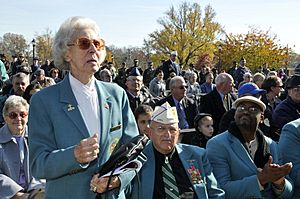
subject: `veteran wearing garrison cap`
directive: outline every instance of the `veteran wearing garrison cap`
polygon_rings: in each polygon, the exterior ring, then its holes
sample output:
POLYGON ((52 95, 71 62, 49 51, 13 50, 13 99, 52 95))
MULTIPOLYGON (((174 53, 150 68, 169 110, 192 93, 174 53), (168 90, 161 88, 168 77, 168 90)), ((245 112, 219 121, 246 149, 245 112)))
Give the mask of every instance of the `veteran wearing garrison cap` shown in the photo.
POLYGON ((151 140, 145 148, 142 154, 142 158, 145 162, 139 173, 140 185, 139 185, 137 176, 133 182, 133 189, 130 198, 134 199, 139 197, 144 199, 163 198, 170 198, 174 199, 185 198, 224 198, 224 192, 220 189, 218 187, 210 165, 207 159, 205 150, 195 146, 182 144, 178 144, 179 131, 176 107, 171 107, 167 102, 162 105, 156 107, 151 118, 149 136, 151 140))
POLYGON ((131 110, 134 112, 138 106, 142 104, 146 104, 151 106, 153 107, 155 102, 154 101, 153 97, 150 93, 148 89, 144 87, 143 81, 143 77, 138 69, 139 68, 132 68, 129 74, 128 75, 125 85, 126 85, 126 93, 128 97, 130 104, 131 110))

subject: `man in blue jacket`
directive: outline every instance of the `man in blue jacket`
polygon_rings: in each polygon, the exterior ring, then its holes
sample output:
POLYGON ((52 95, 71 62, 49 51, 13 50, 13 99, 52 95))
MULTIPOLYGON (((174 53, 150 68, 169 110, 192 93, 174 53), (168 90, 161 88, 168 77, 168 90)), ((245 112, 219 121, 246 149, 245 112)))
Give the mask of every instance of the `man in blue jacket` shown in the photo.
POLYGON ((266 107, 262 101, 255 97, 251 96, 244 96, 236 100, 233 105, 236 109, 235 118, 235 122, 231 123, 229 129, 223 133, 209 140, 206 147, 209 160, 213 168, 214 174, 220 185, 220 186, 225 191, 227 199, 255 198, 291 198, 293 187, 291 182, 284 176, 288 175, 292 168, 292 163, 280 164, 280 159, 276 143, 264 135, 258 128, 259 123, 263 120, 263 113, 266 107))
POLYGON ((177 144, 179 133, 177 112, 176 107, 172 107, 171 108, 167 101, 164 105, 156 107, 152 116, 151 120, 149 136, 151 140, 145 148, 142 155, 145 155, 141 159, 145 162, 138 175, 134 180, 130 198, 156 199, 165 198, 179 199, 180 198, 199 198, 203 199, 212 198, 224 198, 224 192, 218 188, 216 179, 213 174, 204 149, 191 145, 177 144))

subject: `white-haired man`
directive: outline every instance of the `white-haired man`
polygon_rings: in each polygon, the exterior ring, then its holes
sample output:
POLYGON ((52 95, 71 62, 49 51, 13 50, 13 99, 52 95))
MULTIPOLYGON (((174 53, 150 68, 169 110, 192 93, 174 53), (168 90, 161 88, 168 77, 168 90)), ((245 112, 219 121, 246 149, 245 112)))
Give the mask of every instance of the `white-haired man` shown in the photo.
POLYGON ((145 148, 142 154, 142 158, 145 163, 138 174, 140 176, 134 179, 130 198, 136 199, 137 198, 149 199, 158 198, 170 198, 174 199, 185 198, 199 198, 203 199, 214 198, 224 198, 224 191, 218 188, 217 183, 211 169, 210 164, 207 159, 205 150, 196 146, 181 144, 177 144, 179 135, 178 118, 176 108, 170 106, 167 101, 164 105, 156 107, 151 118, 149 134, 148 135, 151 140, 145 148))
POLYGON ((200 112, 203 113, 208 113, 212 115, 214 122, 214 132, 218 134, 219 128, 219 124, 222 117, 225 112, 231 109, 232 104, 237 97, 236 96, 236 95, 231 92, 232 90, 234 80, 233 79, 231 75, 227 73, 220 73, 216 78, 215 80, 216 86, 213 91, 212 91, 208 94, 200 98, 200 112))

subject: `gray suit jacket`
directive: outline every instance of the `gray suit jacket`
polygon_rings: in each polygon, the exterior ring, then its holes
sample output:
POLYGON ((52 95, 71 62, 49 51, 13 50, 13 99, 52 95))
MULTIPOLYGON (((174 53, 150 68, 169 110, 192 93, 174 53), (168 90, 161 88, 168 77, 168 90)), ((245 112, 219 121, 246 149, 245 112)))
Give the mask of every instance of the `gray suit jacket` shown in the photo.
MULTIPOLYGON (((15 195, 15 194, 23 189, 17 182, 19 177, 19 173, 21 165, 20 160, 20 154, 18 146, 15 140, 11 134, 9 130, 7 125, 4 125, 0 130, 0 199, 8 199, 15 195)), ((28 149, 27 138, 25 138, 25 152, 24 150, 25 156, 24 161, 25 173, 26 179, 29 184, 28 190, 31 190, 33 188, 41 188, 45 186, 39 181, 38 181, 31 176, 29 169, 29 154, 28 149)), ((27 191, 26 189, 22 191, 27 191)), ((27 128, 26 131, 27 133, 27 128)))

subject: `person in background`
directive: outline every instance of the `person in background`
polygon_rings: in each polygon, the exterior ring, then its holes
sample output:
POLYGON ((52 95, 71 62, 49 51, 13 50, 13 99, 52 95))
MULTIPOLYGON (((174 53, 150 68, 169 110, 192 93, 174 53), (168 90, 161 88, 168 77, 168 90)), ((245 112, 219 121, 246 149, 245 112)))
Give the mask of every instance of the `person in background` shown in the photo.
POLYGON ((213 73, 209 72, 205 75, 205 81, 202 85, 201 83, 201 92, 207 94, 211 92, 211 91, 215 89, 216 85, 213 83, 214 77, 213 73))
MULTIPOLYGON (((24 93, 26 89, 29 84, 29 76, 24 73, 20 73, 22 72, 15 74, 12 79, 12 87, 7 95, 0 96, 0 111, 2 114, 2 112, 4 105, 5 102, 9 96, 13 95, 22 96, 24 93)), ((4 119, 0 113, 0 126, 3 126, 4 124, 4 119)))
POLYGON ((12 198, 15 199, 33 198, 34 194, 42 196, 44 193, 45 182, 34 178, 29 168, 29 151, 27 122, 28 120, 28 112, 29 106, 25 99, 19 96, 12 95, 5 102, 3 110, 3 117, 5 121, 5 125, 0 130, 0 155, 1 159, 0 164, 0 199, 12 198))
POLYGON ((201 92, 201 88, 198 82, 197 81, 197 77, 198 79, 197 73, 196 73, 192 71, 193 72, 189 72, 189 75, 187 83, 188 86, 187 91, 187 96, 193 98, 196 96, 199 96, 201 92))
POLYGON ((139 176, 134 178, 131 194, 127 198, 136 199, 140 198, 147 199, 153 199, 170 198, 174 199, 185 198, 199 198, 203 199, 214 198, 224 198, 224 191, 218 188, 218 184, 212 172, 211 166, 207 159, 205 150, 196 146, 181 144, 178 143, 179 134, 178 119, 176 108, 170 106, 168 102, 156 107, 151 118, 149 134, 148 134, 151 140, 145 147, 140 158, 144 163, 138 174, 139 176))
POLYGON ((167 80, 170 76, 170 75, 173 71, 177 77, 179 75, 181 74, 181 70, 179 64, 176 63, 176 59, 178 55, 177 52, 178 51, 173 51, 171 52, 170 53, 170 59, 164 62, 161 67, 160 69, 163 71, 164 75, 164 80, 167 80))
MULTIPOLYGON (((46 179, 45 198, 58 199, 66 198, 87 199, 95 199, 96 193, 102 193, 106 191, 108 177, 99 177, 95 175, 109 158, 114 150, 138 135, 138 129, 125 92, 121 87, 96 80, 94 73, 99 70, 101 64, 104 60, 106 55, 105 41, 100 36, 99 27, 94 21, 88 18, 75 16, 68 18, 60 27, 54 38, 53 47, 53 54, 55 65, 61 70, 69 70, 68 75, 58 84, 43 89, 32 96, 29 113, 29 125, 30 165, 33 176, 46 179)), ((106 193, 107 198, 113 199, 117 198, 124 199, 125 195, 124 190, 136 174, 133 170, 122 174, 113 176, 109 189, 106 193)))
POLYGON ((147 135, 149 131, 149 124, 152 114, 153 114, 153 110, 151 106, 143 104, 141 104, 135 111, 134 113, 137 125, 138 125, 139 133, 141 134, 145 134, 147 135))
POLYGON ((2 84, 4 83, 2 82, 5 82, 8 78, 9 80, 9 77, 7 73, 6 68, 3 62, 0 60, 0 72, 2 84))
POLYGON ((155 97, 160 98, 160 99, 166 96, 165 94, 166 90, 166 84, 164 80, 163 79, 164 75, 162 70, 159 69, 155 71, 155 78, 153 78, 150 82, 149 86, 149 90, 152 96, 155 97))
MULTIPOLYGON (((242 85, 238 90, 238 98, 245 96, 252 96, 256 97, 260 99, 262 96, 262 95, 266 93, 266 90, 258 88, 259 87, 255 84, 251 82, 250 82, 242 85)), ((234 121, 234 117, 236 110, 236 109, 232 107, 232 108, 223 115, 220 121, 219 128, 219 133, 221 133, 229 129, 230 123, 234 121)))
POLYGON ((196 124, 194 124, 196 132, 189 132, 183 133, 181 143, 194 145, 197 146, 204 148, 206 148, 206 144, 209 139, 213 136, 214 129, 213 128, 213 120, 211 115, 206 113, 199 113, 195 118, 194 123, 196 124))
POLYGON ((48 76, 49 78, 49 72, 51 68, 50 62, 51 63, 49 59, 46 59, 44 63, 40 68, 43 69, 47 77, 48 76))
POLYGON ((253 83, 254 83, 260 88, 261 88, 263 83, 265 79, 265 75, 264 75, 261 73, 258 72, 254 74, 253 77, 253 83))
POLYGON ((105 69, 100 70, 99 76, 99 80, 101 81, 108 82, 112 82, 112 75, 110 71, 110 70, 105 68, 105 69))
POLYGON ((237 88, 244 79, 244 74, 248 72, 251 73, 250 69, 247 67, 246 66, 246 59, 243 57, 242 56, 240 60, 240 64, 239 66, 236 70, 233 76, 235 83, 234 81, 236 88, 237 88))
POLYGON ((277 76, 283 81, 281 82, 285 82, 287 80, 288 76, 284 71, 284 70, 285 69, 281 68, 279 70, 278 68, 277 76))
POLYGON ((11 66, 10 70, 11 72, 10 74, 11 76, 16 74, 18 69, 17 68, 24 65, 28 65, 27 60, 25 58, 24 52, 23 54, 22 52, 18 54, 17 59, 14 63, 13 61, 13 65, 12 63, 11 66))
POLYGON ((4 65, 6 70, 7 75, 9 73, 10 65, 10 63, 6 54, 0 54, 0 62, 1 60, 4 65))
POLYGON ((268 72, 267 77, 272 76, 278 76, 277 73, 277 71, 273 70, 272 70, 268 72))
POLYGON ((31 82, 33 84, 39 83, 43 88, 56 84, 54 80, 50 77, 46 77, 45 75, 45 71, 42 69, 37 69, 34 74, 36 78, 36 79, 31 82))
POLYGON ((156 70, 154 69, 153 62, 149 61, 151 62, 148 62, 148 66, 145 70, 143 74, 143 82, 145 86, 149 87, 149 84, 151 81, 156 75, 155 76, 156 70))
POLYGON ((127 76, 126 77, 126 73, 127 67, 126 62, 122 62, 121 66, 122 67, 118 69, 118 72, 116 77, 113 81, 123 88, 125 89, 126 88, 125 84, 127 76))
POLYGON ((300 146, 300 118, 286 124, 283 128, 280 137, 278 145, 279 145, 279 150, 282 156, 282 159, 283 163, 287 163, 291 162, 293 164, 293 168, 291 171, 290 176, 294 183, 294 193, 293 198, 295 199, 300 198, 300 177, 299 179, 300 171, 300 158, 299 154, 300 146))
MULTIPOLYGON (((286 83, 286 89, 288 94, 287 98, 277 105, 274 111, 273 112, 272 117, 273 125, 277 131, 278 136, 280 136, 280 133, 283 126, 289 122, 294 120, 300 118, 300 76, 298 75, 294 75, 288 79, 286 83)), ((280 87, 276 89, 281 89, 280 87)))
POLYGON ((30 100, 32 95, 37 92, 41 90, 42 89, 44 88, 39 84, 38 83, 36 84, 32 84, 28 85, 26 89, 25 90, 25 91, 22 96, 27 102, 29 104, 30 104, 30 100))
POLYGON ((237 61, 234 60, 232 63, 232 67, 226 72, 232 76, 234 76, 234 74, 237 69, 238 65, 237 61))
POLYGON ((250 72, 246 72, 243 76, 243 81, 240 82, 238 86, 238 88, 242 85, 249 82, 252 82, 252 76, 250 72))
POLYGON ((262 95, 262 99, 261 97, 262 102, 266 105, 266 110, 264 113, 264 119, 260 126, 262 131, 268 136, 272 138, 275 142, 279 140, 280 133, 279 135, 275 126, 274 128, 274 123, 272 119, 273 113, 275 109, 281 102, 279 98, 283 90, 283 85, 282 81, 279 77, 275 76, 269 76, 271 77, 267 77, 263 83, 262 88, 266 90, 266 93, 262 95))
POLYGON ((282 164, 281 161, 277 143, 265 136, 258 128, 259 123, 263 120, 263 113, 266 107, 262 101, 253 96, 245 96, 237 99, 233 105, 236 110, 235 115, 235 121, 231 123, 229 129, 223 133, 212 138, 208 141, 206 149, 208 154, 208 158, 213 168, 213 172, 222 189, 224 189, 226 198, 230 199, 253 198, 291 198, 293 191, 293 185, 292 180, 286 177, 292 169, 292 163, 288 163, 282 164))
POLYGON ((143 75, 143 71, 141 67, 139 65, 139 60, 135 58, 133 61, 133 66, 129 67, 126 71, 126 76, 127 78, 133 69, 137 69, 141 75, 143 75))
POLYGON ((131 72, 128 75, 126 82, 126 90, 125 90, 130 103, 131 110, 134 112, 137 107, 141 104, 146 104, 152 106, 154 106, 154 101, 153 97, 146 87, 144 87, 143 82, 143 77, 139 71, 138 68, 133 68, 131 72))
POLYGON ((57 83, 61 81, 61 79, 59 77, 59 69, 57 68, 51 68, 49 73, 51 78, 56 82, 54 83, 57 83))
POLYGON ((215 83, 216 81, 216 88, 212 91, 206 95, 202 96, 200 99, 200 113, 207 113, 211 114, 214 122, 214 135, 219 133, 219 124, 222 117, 224 113, 231 109, 232 104, 237 97, 233 92, 232 94, 233 83, 233 79, 230 74, 224 73, 220 73, 216 78, 215 83))
POLYGON ((194 119, 198 113, 198 110, 195 101, 192 99, 187 97, 186 94, 187 89, 187 85, 182 76, 175 76, 175 77, 171 79, 170 84, 171 95, 168 96, 162 99, 156 103, 156 106, 160 106, 166 102, 168 102, 172 107, 176 107, 177 113, 179 120, 179 127, 181 130, 184 129, 194 128, 194 119))
POLYGON ((33 60, 33 64, 31 66, 31 72, 33 73, 38 69, 40 68, 39 59, 38 57, 34 57, 33 60))

